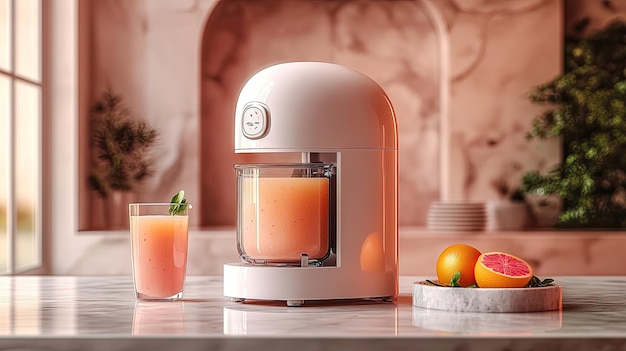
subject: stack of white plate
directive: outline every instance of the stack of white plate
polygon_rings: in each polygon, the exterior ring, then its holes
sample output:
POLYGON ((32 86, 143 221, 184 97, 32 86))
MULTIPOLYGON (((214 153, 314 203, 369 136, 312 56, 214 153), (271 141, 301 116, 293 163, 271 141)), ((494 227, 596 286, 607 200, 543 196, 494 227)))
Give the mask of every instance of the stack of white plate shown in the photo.
POLYGON ((487 218, 485 204, 480 202, 460 201, 447 201, 445 202, 433 202, 430 207, 427 219, 427 223, 428 229, 438 231, 481 231, 485 230, 487 218))

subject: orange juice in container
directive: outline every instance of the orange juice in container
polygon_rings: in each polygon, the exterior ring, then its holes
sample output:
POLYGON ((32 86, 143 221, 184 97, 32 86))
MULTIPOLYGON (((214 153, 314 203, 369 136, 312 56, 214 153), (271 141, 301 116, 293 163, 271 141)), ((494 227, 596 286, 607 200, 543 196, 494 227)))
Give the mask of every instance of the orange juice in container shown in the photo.
POLYGON ((296 164, 256 164, 236 165, 238 198, 238 230, 237 237, 239 253, 246 262, 257 264, 299 264, 304 256, 309 263, 322 262, 330 253, 329 231, 331 187, 331 181, 334 174, 333 164, 315 163, 298 163, 296 164))

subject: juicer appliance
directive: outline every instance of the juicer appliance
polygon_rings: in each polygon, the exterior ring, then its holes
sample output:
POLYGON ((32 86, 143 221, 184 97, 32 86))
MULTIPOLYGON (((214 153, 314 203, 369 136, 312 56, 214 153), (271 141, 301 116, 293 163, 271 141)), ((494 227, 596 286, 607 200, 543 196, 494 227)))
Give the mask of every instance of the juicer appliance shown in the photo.
POLYGON ((237 248, 242 262, 224 264, 224 295, 235 301, 254 300, 285 301, 288 306, 297 306, 312 300, 357 299, 395 299, 398 288, 398 187, 397 126, 392 104, 383 89, 369 77, 345 66, 321 62, 289 62, 268 67, 253 75, 242 88, 236 106, 234 132, 234 152, 252 160, 261 159, 273 161, 236 164, 237 188, 237 248))

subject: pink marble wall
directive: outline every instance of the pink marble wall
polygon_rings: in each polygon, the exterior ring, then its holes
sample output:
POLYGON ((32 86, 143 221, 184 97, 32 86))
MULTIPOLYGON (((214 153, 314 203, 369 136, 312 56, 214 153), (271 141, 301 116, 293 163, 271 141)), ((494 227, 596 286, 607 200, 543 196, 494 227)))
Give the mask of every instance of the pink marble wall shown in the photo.
POLYGON ((210 16, 204 35, 201 64, 202 72, 200 130, 203 136, 200 146, 201 159, 206 161, 201 164, 202 224, 233 224, 235 219, 234 179, 231 165, 237 161, 233 153, 233 133, 232 118, 239 89, 246 79, 262 68, 276 63, 290 61, 329 61, 352 67, 367 74, 384 87, 394 104, 398 116, 402 191, 400 197, 400 206, 405 213, 414 215, 405 217, 404 223, 419 223, 418 217, 423 216, 430 201, 438 197, 439 175, 438 129, 440 117, 438 71, 443 60, 437 53, 438 38, 421 2, 407 1, 395 2, 293 1, 253 2, 233 0, 221 2, 210 16))
MULTIPOLYGON (((538 155, 546 149, 558 154, 558 147, 551 145, 526 145, 518 139, 525 124, 537 110, 523 99, 528 87, 552 77, 551 69, 558 70, 563 4, 566 24, 584 16, 591 16, 592 29, 597 29, 613 18, 626 16, 626 1, 567 0, 563 1, 434 0, 450 35, 451 69, 451 127, 467 150, 458 147, 448 160, 452 170, 450 187, 463 196, 497 198, 488 183, 499 174, 513 174, 519 170, 509 166, 527 147, 530 155, 518 158, 541 166, 538 155), (508 33, 509 38, 501 37, 499 32, 508 33), (538 46, 542 42, 546 55, 538 46), (492 134, 497 143, 490 142, 492 134)), ((140 201, 161 201, 182 187, 187 189, 191 203, 200 203, 201 177, 211 177, 201 173, 200 149, 207 137, 199 133, 201 117, 201 76, 202 40, 210 14, 217 2, 206 0, 84 0, 81 4, 90 6, 88 19, 80 19, 89 27, 80 29, 90 37, 88 54, 80 58, 90 64, 91 77, 79 89, 94 100, 107 85, 124 94, 130 108, 162 130, 162 140, 155 152, 158 173, 143 188, 138 197, 140 201)), ((400 274, 433 276, 436 254, 452 243, 466 242, 483 250, 503 250, 527 258, 541 276, 626 274, 624 250, 626 239, 617 232, 525 232, 454 234, 430 233, 404 225, 400 232, 400 274)), ((56 274, 130 274, 128 235, 117 235, 91 235, 94 243, 84 247, 84 237, 64 238, 62 246, 77 254, 61 258, 69 268, 52 272, 56 274)), ((223 263, 238 261, 233 227, 211 230, 209 235, 197 228, 190 234, 189 274, 221 274, 223 263)), ((424 133, 411 137, 405 126, 401 126, 402 150, 403 192, 414 176, 423 181, 430 175, 422 193, 438 194, 440 187, 436 166, 427 167, 411 159, 413 152, 439 152, 438 134, 424 133)), ((425 90, 418 86, 407 90, 398 85, 384 87, 391 93, 399 111, 434 111, 430 107, 414 108, 423 97, 410 95, 425 90)), ((403 196, 402 221, 421 223, 424 214, 419 206, 429 198, 403 196)), ((413 61, 427 58, 421 51, 413 52, 407 38, 407 44, 394 46, 411 53, 413 61)), ((221 43, 226 51, 238 44, 237 39, 226 36, 221 43)), ((375 47, 386 44, 385 39, 370 43, 380 55, 393 55, 375 47)), ((215 104, 222 104, 227 97, 215 94, 215 104)), ((81 207, 99 203, 94 197, 92 202, 80 202, 81 207)), ((366 55, 357 61, 368 62, 367 69, 371 63, 366 55)), ((293 45, 301 51, 307 45, 293 45)), ((363 29, 354 27, 355 36, 363 29)), ((198 225, 200 216, 192 216, 198 225)), ((288 46, 276 51, 290 51, 288 46)), ((406 36, 414 38, 410 30, 406 36)), ((422 130, 432 131, 434 126, 422 130)))
POLYGON ((514 187, 524 170, 548 167, 560 159, 558 143, 529 144, 523 137, 538 109, 525 99, 530 88, 555 76, 559 73, 562 35, 562 2, 555 0, 520 0, 516 2, 451 0, 427 1, 229 1, 100 0, 91 2, 93 21, 90 97, 95 98, 107 86, 123 94, 132 110, 162 131, 161 141, 154 153, 156 174, 139 189, 137 199, 141 201, 163 201, 183 187, 195 208, 194 224, 199 226, 234 225, 234 183, 232 165, 236 160, 232 152, 232 119, 236 95, 247 77, 268 64, 294 60, 324 60, 351 66, 371 76, 388 92, 398 114, 400 153, 400 221, 402 225, 423 225, 430 202, 439 198, 442 191, 454 199, 490 200, 500 196, 493 185, 494 180, 504 179, 514 187), (447 85, 440 80, 442 70, 449 73, 449 96, 441 97, 440 90, 447 85), (429 7, 437 11, 444 34, 437 32, 437 18, 428 12, 429 7))
POLYGON ((539 109, 528 102, 526 97, 531 88, 554 77, 560 72, 562 47, 561 43, 562 27, 560 1, 543 1, 539 0, 510 2, 498 1, 467 1, 459 0, 439 3, 449 25, 451 40, 451 65, 452 69, 450 115, 450 193, 453 198, 486 201, 496 199, 500 196, 494 184, 503 180, 511 189, 519 184, 522 174, 529 169, 544 169, 561 160, 558 143, 531 144, 524 137, 539 109))

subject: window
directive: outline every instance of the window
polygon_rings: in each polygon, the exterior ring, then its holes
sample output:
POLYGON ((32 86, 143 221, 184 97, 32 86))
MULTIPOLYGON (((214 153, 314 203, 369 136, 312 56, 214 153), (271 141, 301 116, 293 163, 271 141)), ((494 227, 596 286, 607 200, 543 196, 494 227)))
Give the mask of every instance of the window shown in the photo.
POLYGON ((0 274, 11 274, 23 272, 41 266, 41 178, 42 171, 41 148, 42 82, 42 7, 41 0, 0 0, 0 274))

